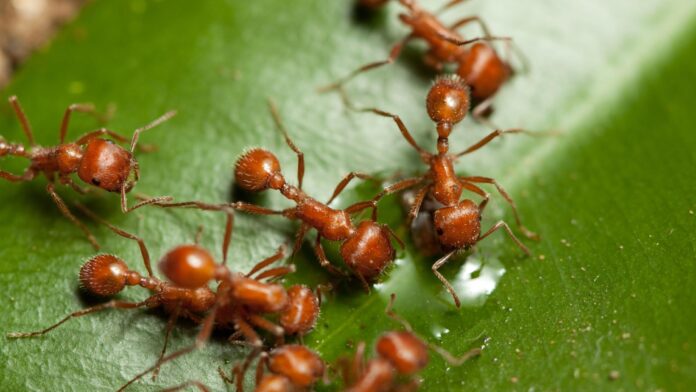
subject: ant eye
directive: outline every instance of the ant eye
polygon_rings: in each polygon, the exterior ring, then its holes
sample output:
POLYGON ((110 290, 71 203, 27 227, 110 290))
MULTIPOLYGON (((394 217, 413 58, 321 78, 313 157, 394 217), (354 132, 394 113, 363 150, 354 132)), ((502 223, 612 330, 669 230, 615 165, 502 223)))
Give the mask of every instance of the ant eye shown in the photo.
POLYGON ((96 178, 92 178, 91 183, 96 186, 99 186, 101 183, 101 181, 96 178))
POLYGON ((437 234, 441 236, 442 235, 444 234, 444 230, 441 228, 437 228, 436 230, 437 234))

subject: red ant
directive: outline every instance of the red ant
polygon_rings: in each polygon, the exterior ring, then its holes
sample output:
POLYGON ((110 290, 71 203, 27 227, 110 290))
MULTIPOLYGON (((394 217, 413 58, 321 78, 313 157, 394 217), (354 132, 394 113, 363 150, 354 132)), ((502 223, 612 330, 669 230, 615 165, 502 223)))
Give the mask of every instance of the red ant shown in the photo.
POLYGON ((371 392, 413 390, 417 390, 420 382, 414 376, 428 365, 429 360, 428 347, 438 353, 449 363, 454 366, 459 366, 471 358, 477 356, 481 353, 481 348, 475 348, 469 351, 459 358, 454 357, 451 353, 436 345, 426 343, 414 333, 409 323, 394 313, 392 309, 396 294, 392 294, 385 312, 389 317, 399 322, 405 327, 406 331, 390 331, 379 337, 375 346, 375 350, 378 356, 364 363, 365 342, 360 342, 351 362, 342 361, 344 383, 348 392, 371 392), (396 379, 397 375, 404 376, 411 379, 401 386, 396 379))
POLYGON ((384 189, 374 200, 378 200, 385 195, 423 184, 417 193, 410 211, 408 221, 409 225, 417 215, 425 198, 429 195, 442 206, 433 212, 433 223, 440 246, 448 253, 432 265, 432 271, 449 291, 458 308, 461 304, 452 286, 438 270, 459 250, 469 248, 499 229, 503 228, 514 242, 529 256, 529 250, 519 240, 504 221, 497 222, 493 227, 482 235, 480 225, 481 215, 489 200, 489 194, 475 183, 493 184, 511 207, 517 224, 522 232, 529 238, 539 237, 522 225, 514 201, 496 180, 488 177, 472 176, 461 177, 456 175, 453 163, 459 158, 483 147, 497 137, 509 133, 528 133, 520 129, 496 130, 460 153, 449 154, 448 138, 454 126, 467 115, 469 104, 469 95, 468 88, 458 76, 454 75, 450 77, 438 77, 428 93, 426 105, 429 116, 436 124, 438 135, 437 154, 431 154, 419 146, 399 116, 374 108, 361 110, 392 118, 406 140, 419 154, 423 162, 429 166, 429 171, 421 176, 403 180, 384 189), (470 199, 460 200, 464 188, 483 197, 482 201, 477 205, 470 199))
POLYGON ((82 187, 73 181, 71 174, 76 173, 82 181, 110 192, 121 192, 121 208, 124 214, 145 205, 171 199, 167 197, 158 197, 143 201, 128 208, 126 195, 140 178, 139 166, 133 155, 141 132, 148 130, 166 121, 175 115, 175 111, 168 112, 144 127, 135 130, 131 139, 129 151, 100 136, 107 135, 119 142, 127 142, 128 138, 110 130, 103 128, 87 133, 71 143, 65 143, 70 117, 73 111, 94 112, 94 107, 86 104, 72 104, 65 111, 59 131, 59 144, 54 147, 41 147, 36 145, 30 124, 15 95, 8 99, 28 139, 31 150, 26 150, 24 145, 7 143, 0 137, 0 157, 7 155, 22 157, 30 160, 31 164, 21 176, 0 170, 0 177, 11 182, 25 182, 33 180, 37 174, 43 173, 48 179, 47 191, 64 216, 83 231, 95 249, 99 250, 99 244, 86 226, 73 215, 55 190, 56 174, 60 183, 71 187, 80 194, 88 193, 91 189, 82 187))
MULTIPOLYGON (((477 16, 465 17, 446 27, 435 15, 422 9, 415 0, 398 0, 409 12, 399 15, 400 20, 412 30, 406 37, 394 44, 387 59, 366 64, 353 71, 333 84, 320 88, 321 92, 339 89, 350 80, 359 74, 394 62, 400 55, 404 46, 411 40, 419 38, 425 41, 429 48, 424 57, 424 62, 438 72, 442 72, 447 64, 456 64, 458 75, 462 77, 471 88, 471 93, 477 104, 472 111, 474 118, 484 123, 486 115, 490 115, 493 97, 514 72, 512 66, 498 55, 493 47, 486 42, 500 40, 505 41, 510 49, 511 42, 510 38, 493 36, 481 18, 477 16), (456 30, 472 22, 478 23, 484 33, 482 37, 465 40, 456 30), (470 44, 474 44, 469 47, 462 47, 470 44)), ((378 1, 360 0, 359 4, 370 9, 386 4, 387 0, 378 1)), ((446 4, 439 12, 444 11, 464 1, 454 0, 446 4)))
MULTIPOLYGON (((219 281, 214 302, 207 315, 201 322, 202 327, 195 340, 195 344, 161 358, 155 365, 140 373, 118 390, 122 390, 148 373, 157 369, 163 364, 203 346, 208 340, 215 325, 233 327, 236 332, 230 337, 230 341, 241 336, 258 353, 264 342, 253 327, 263 329, 276 337, 278 343, 282 344, 285 334, 293 334, 303 335, 313 328, 319 313, 318 299, 313 297, 313 292, 304 286, 294 286, 287 290, 281 284, 266 282, 270 279, 277 279, 295 270, 293 265, 265 269, 283 257, 284 250, 282 246, 276 254, 259 262, 246 274, 230 271, 226 265, 226 256, 221 264, 217 264, 211 259, 202 259, 196 264, 181 258, 163 259, 160 263, 160 268, 167 278, 177 286, 192 289, 206 287, 213 280, 219 281), (278 314, 280 325, 274 323, 263 317, 264 314, 278 314)), ((228 208, 197 202, 188 202, 203 210, 219 210, 228 208)), ((225 234, 224 247, 229 245, 232 226, 231 215, 228 211, 228 219, 225 234)))

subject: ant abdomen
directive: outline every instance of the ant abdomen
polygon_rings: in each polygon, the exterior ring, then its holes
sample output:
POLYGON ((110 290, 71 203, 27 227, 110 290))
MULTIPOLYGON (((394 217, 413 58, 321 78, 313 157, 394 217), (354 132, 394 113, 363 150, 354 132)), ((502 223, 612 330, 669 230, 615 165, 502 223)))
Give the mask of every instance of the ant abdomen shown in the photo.
POLYGON ((288 335, 296 334, 303 335, 311 331, 314 327, 320 311, 318 298, 312 290, 303 285, 293 285, 287 290, 288 298, 288 305, 283 311, 280 318, 280 324, 288 335))
POLYGON ((105 297, 114 295, 120 292, 127 284, 132 285, 137 284, 140 278, 138 274, 130 271, 123 260, 113 255, 107 254, 101 254, 92 258, 81 267, 79 274, 79 280, 82 287, 90 293, 96 295, 105 297))
POLYGON ((346 392, 368 392, 389 390, 389 389, 393 384, 396 376, 395 371, 391 364, 386 359, 380 358, 374 358, 367 361, 364 368, 362 376, 354 385, 346 389, 346 392))
POLYGON ((267 150, 259 148, 254 148, 244 153, 237 161, 235 168, 235 182, 243 189, 249 191, 261 191, 269 188, 269 182, 273 175, 280 172, 280 164, 276 156, 271 152, 267 150))
POLYGON ((133 164, 133 155, 128 151, 108 140, 97 138, 92 138, 88 143, 84 150, 77 173, 80 179, 110 192, 120 192, 123 186, 129 178, 133 164))
POLYGON ((273 374, 269 374, 264 376, 256 387, 254 391, 257 392, 293 392, 295 389, 291 381, 287 378, 281 375, 273 374))
POLYGON ((354 234, 343 242, 340 248, 341 255, 346 264, 357 274, 368 280, 371 280, 379 276, 395 257, 395 251, 390 240, 389 233, 377 223, 373 221, 363 221, 357 227, 354 234))
POLYGON ((423 341, 418 338, 412 333, 405 331, 392 331, 381 336, 377 342, 376 347, 377 353, 382 357, 388 360, 395 367, 399 374, 409 375, 421 371, 427 364, 429 359, 428 348, 423 341))
POLYGON ((159 269, 169 280, 177 286, 184 288, 193 289, 207 286, 208 282, 215 277, 216 269, 216 265, 215 261, 208 251, 197 245, 181 245, 169 251, 159 262, 159 269))
POLYGON ((456 73, 466 80, 467 84, 471 87, 471 94, 474 99, 481 101, 493 96, 499 89, 512 75, 512 70, 510 66, 500 58, 494 49, 489 45, 485 43, 476 43, 469 49, 467 57, 465 55, 456 73))
POLYGON ((465 248, 474 245, 479 239, 481 226, 480 225, 480 213, 478 205, 469 199, 465 199, 455 206, 444 207, 435 211, 433 216, 435 229, 440 242, 443 247, 451 249, 456 249, 465 248))
POLYGON ((309 387, 318 381, 324 373, 324 363, 318 355, 304 346, 300 345, 286 345, 275 349, 271 352, 268 365, 269 369, 274 373, 287 377, 293 384, 302 388, 309 387))

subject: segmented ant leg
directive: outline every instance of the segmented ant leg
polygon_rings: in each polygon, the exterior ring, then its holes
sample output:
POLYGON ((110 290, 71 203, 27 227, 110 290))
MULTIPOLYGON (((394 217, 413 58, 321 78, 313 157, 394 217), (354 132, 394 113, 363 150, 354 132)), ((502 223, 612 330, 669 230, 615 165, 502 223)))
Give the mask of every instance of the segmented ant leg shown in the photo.
POLYGON ((32 147, 36 145, 31 127, 29 122, 16 96, 11 96, 8 100, 14 111, 30 144, 32 147))
POLYGON ((277 341, 277 345, 282 345, 285 332, 283 328, 256 314, 250 314, 246 317, 249 323, 268 332, 276 337, 277 341))
POLYGON ((271 99, 268 99, 269 110, 276 126, 281 132, 289 148, 295 152, 297 156, 298 160, 297 175, 298 185, 298 189, 302 190, 303 179, 304 175, 305 167, 304 154, 294 143, 290 137, 288 132, 283 123, 276 105, 271 99))
POLYGON ((163 196, 155 197, 141 201, 137 203, 131 207, 128 207, 127 202, 127 188, 125 183, 121 188, 121 209, 123 213, 128 213, 141 207, 152 204, 159 204, 173 200, 172 196, 163 196))
POLYGON ((339 183, 336 187, 332 195, 329 199, 326 204, 330 205, 334 200, 345 188, 353 179, 358 178, 364 180, 369 180, 378 181, 375 177, 368 174, 357 172, 351 172, 345 176, 339 183))
POLYGON ((36 173, 31 169, 27 169, 22 175, 18 175, 5 171, 0 171, 0 177, 11 182, 24 182, 32 180, 35 176, 36 173))
POLYGON ((440 8, 440 9, 436 11, 435 15, 438 15, 446 11, 455 6, 465 2, 469 0, 451 0, 440 8))
POLYGON ((317 235, 314 247, 315 253, 318 259, 319 259, 320 265, 332 274, 340 276, 345 276, 346 274, 338 269, 330 263, 328 259, 325 254, 324 250, 321 243, 321 235, 317 234, 317 235))
POLYGON ((133 154, 138 143, 140 133, 144 132, 157 126, 167 121, 176 115, 177 111, 173 110, 167 112, 161 116, 145 126, 135 130, 132 136, 130 148, 131 152, 133 154))
POLYGON ((288 274, 293 273, 297 270, 294 265, 288 265, 290 266, 285 266, 273 268, 265 271, 260 274, 255 278, 256 280, 269 279, 277 280, 288 274))
MULTIPOLYGON (((187 201, 183 202, 158 202, 152 203, 158 207, 167 208, 195 208, 200 209, 206 211, 216 211, 225 210, 228 206, 224 204, 213 204, 197 201, 187 201)), ((141 201, 145 201, 153 199, 152 197, 141 195, 143 194, 139 194, 135 197, 141 201)))
MULTIPOLYGON (((170 335, 175 323, 179 316, 181 309, 180 303, 178 304, 173 311, 170 316, 167 323, 165 330, 165 338, 163 347, 157 361, 159 363, 163 358, 166 352, 170 335)), ((155 380, 157 377, 160 369, 158 366, 153 372, 152 376, 152 380, 155 380)))
POLYGON ((480 241, 502 227, 504 228, 507 234, 526 255, 530 257, 531 253, 527 247, 517 238, 507 224, 503 221, 499 221, 492 227, 487 232, 480 236, 477 242, 480 241))
POLYGON ((371 219, 376 222, 377 218, 377 202, 373 200, 368 201, 364 201, 355 203, 347 207, 344 211, 349 214, 353 214, 364 210, 368 208, 372 208, 372 214, 371 219))
POLYGON ((514 201, 500 184, 493 178, 475 176, 473 177, 463 177, 459 179, 466 182, 493 184, 496 188, 500 194, 508 203, 511 207, 517 225, 524 235, 528 238, 532 239, 539 240, 539 235, 525 227, 522 223, 517 208, 515 201, 514 201))
POLYGON ((476 151, 489 143, 496 138, 506 134, 516 134, 521 133, 531 135, 540 135, 536 132, 533 132, 518 128, 511 128, 503 130, 498 129, 490 133, 486 136, 480 140, 464 150, 454 155, 455 158, 458 158, 462 156, 476 151))
POLYGON ((453 31, 470 23, 474 22, 478 23, 483 33, 486 38, 492 37, 490 30, 485 22, 478 16, 469 16, 471 17, 466 17, 458 20, 448 28, 453 31))
POLYGON ((146 245, 143 239, 133 234, 127 232, 119 228, 108 222, 80 203, 75 203, 75 206, 82 212, 92 219, 105 226, 118 235, 127 239, 133 240, 137 242, 141 255, 149 277, 153 276, 151 265, 151 259, 146 245))
POLYGON ((303 222, 297 232, 296 235, 295 241, 292 252, 291 257, 289 260, 294 259, 294 257, 300 250, 305 237, 308 230, 309 230, 309 226, 303 222))
POLYGON ((356 271, 353 271, 354 273, 358 278, 366 294, 369 294, 370 292, 370 286, 369 284, 362 274, 356 271))
POLYGON ((265 353, 261 353, 261 357, 258 362, 255 374, 255 385, 258 387, 262 379, 264 374, 264 370, 268 363, 268 354, 264 352, 265 353))
POLYGON ((162 390, 162 392, 172 392, 179 391, 192 386, 197 388, 199 391, 204 392, 210 392, 210 389, 204 384, 198 381, 192 380, 191 380, 177 386, 168 388, 162 390))
POLYGON ((448 280, 438 271, 442 266, 448 262, 452 255, 454 255, 456 251, 451 251, 441 258, 435 262, 432 266, 432 271, 445 287, 453 298, 456 307, 460 308, 461 304, 457 294, 452 286, 448 280))
POLYGON ((403 48, 410 40, 415 37, 411 34, 410 34, 399 41, 391 48, 390 53, 387 59, 366 64, 356 69, 347 75, 335 82, 325 86, 319 87, 317 91, 320 93, 324 93, 341 88, 345 84, 356 76, 362 73, 394 62, 398 58, 401 53, 403 48))
POLYGON ((231 237, 234 225, 234 215, 231 210, 226 210, 226 219, 225 232, 223 237, 222 248, 223 261, 222 264, 224 266, 227 264, 229 248, 231 241, 231 237))
POLYGON ((407 227, 410 227, 417 216, 419 212, 425 198, 427 194, 430 189, 430 186, 424 186, 417 192, 412 205, 409 210, 407 218, 407 227))
POLYGON ((409 322, 404 319, 400 316, 393 310, 393 306, 397 295, 393 292, 390 296, 390 299, 386 308, 385 309, 385 314, 393 320, 403 325, 407 331, 412 332, 413 329, 409 322))
POLYGON ((59 134, 59 140, 60 144, 64 144, 67 133, 69 124, 71 118, 71 114, 75 111, 79 111, 79 112, 95 114, 96 111, 94 105, 90 103, 79 103, 69 105, 66 109, 63 117, 61 123, 59 134))
POLYGON ((48 183, 46 189, 47 191, 63 215, 68 218, 71 222, 81 229, 86 236, 88 240, 97 251, 100 249, 100 246, 96 239, 85 225, 74 216, 70 211, 65 203, 55 191, 55 185, 52 183, 48 183))
POLYGON ((238 202, 234 202, 229 204, 228 206, 236 210, 240 210, 249 213, 261 215, 285 215, 285 210, 282 211, 278 210, 274 210, 252 204, 244 202, 238 202))
MULTIPOLYGON (((257 263, 245 276, 250 277, 256 273, 262 270, 268 266, 281 259, 284 257, 285 250, 285 246, 281 245, 278 249, 277 252, 270 256, 257 263)), ((254 278, 258 280, 258 277, 254 278)))
POLYGON ((258 350, 262 345, 262 341, 258 334, 254 330, 239 314, 233 316, 236 329, 239 330, 244 337, 247 342, 253 347, 258 350))
POLYGON ((6 338, 25 338, 39 336, 43 335, 58 327, 70 319, 87 315, 93 313, 108 309, 132 309, 150 305, 152 302, 151 298, 141 302, 129 302, 114 300, 88 308, 73 312, 56 323, 44 329, 39 331, 23 333, 21 332, 14 332, 6 334, 6 338))
POLYGON ((473 184, 466 181, 466 177, 460 177, 459 180, 461 185, 466 189, 479 195, 484 198, 479 204, 478 209, 479 207, 479 214, 482 214, 484 210, 490 199, 490 194, 479 187, 473 184))
POLYGON ((193 345, 186 347, 164 357, 152 366, 138 374, 118 389, 118 392, 125 390, 129 386, 149 373, 160 367, 164 364, 184 355, 194 351, 204 346, 210 338, 214 324, 216 314, 218 307, 217 303, 211 308, 210 312, 203 321, 203 324, 200 332, 199 332, 193 345))
POLYGON ((464 40, 442 33, 438 33, 439 37, 449 42, 459 46, 463 46, 482 41, 511 41, 512 39, 511 37, 501 36, 490 36, 478 37, 470 39, 464 40))
POLYGON ((417 185, 425 179, 422 177, 414 177, 412 178, 404 179, 385 188, 372 199, 374 202, 378 202, 382 198, 388 195, 402 191, 417 185))
POLYGON ((359 109, 359 111, 364 112, 371 112, 380 116, 391 118, 396 124, 400 131, 402 135, 407 141, 420 155, 422 160, 427 163, 430 160, 431 154, 422 148, 415 140, 406 126, 398 115, 394 114, 375 108, 368 108, 364 109, 359 109))

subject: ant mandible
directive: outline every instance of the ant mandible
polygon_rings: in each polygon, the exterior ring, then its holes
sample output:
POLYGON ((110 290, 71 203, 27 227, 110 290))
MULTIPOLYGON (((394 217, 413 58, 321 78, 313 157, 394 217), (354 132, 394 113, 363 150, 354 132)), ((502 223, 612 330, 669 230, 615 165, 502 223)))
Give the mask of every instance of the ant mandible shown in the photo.
POLYGON ((110 192, 121 193, 121 210, 126 213, 148 204, 169 200, 169 197, 155 197, 128 207, 126 194, 130 191, 139 179, 140 175, 139 165, 133 155, 141 132, 148 130, 166 121, 175 115, 176 111, 169 111, 146 126, 135 130, 130 141, 129 151, 100 136, 107 135, 119 142, 127 142, 128 138, 113 131, 103 128, 85 134, 72 143, 65 143, 69 123, 72 111, 93 112, 93 106, 85 104, 72 104, 65 111, 59 131, 59 144, 54 147, 41 147, 36 145, 30 124, 16 96, 12 96, 8 99, 28 140, 31 149, 27 150, 24 145, 9 143, 0 138, 0 157, 8 155, 30 159, 31 165, 20 176, 0 169, 0 177, 11 182, 27 182, 33 180, 37 174, 43 173, 48 180, 47 191, 64 216, 83 231, 95 249, 99 251, 99 244, 87 227, 72 214, 65 203, 55 191, 56 175, 61 183, 69 186, 82 195, 89 192, 90 188, 84 188, 74 182, 71 175, 76 173, 83 182, 110 192))
POLYGON ((341 242, 340 253, 345 263, 358 277, 364 286, 369 291, 368 282, 376 279, 394 259, 395 253, 390 240, 390 235, 403 246, 403 244, 388 226, 376 223, 376 200, 356 203, 342 210, 334 209, 328 206, 345 188, 353 178, 367 179, 372 177, 362 173, 351 172, 342 179, 327 202, 323 203, 307 195, 301 188, 304 174, 304 155, 290 138, 273 103, 269 101, 270 110, 276 126, 282 133, 288 146, 295 152, 298 158, 298 187, 288 184, 283 176, 277 157, 268 150, 257 148, 249 150, 240 157, 235 166, 235 182, 244 190, 255 192, 271 189, 277 190, 288 199, 296 203, 296 206, 282 211, 277 211, 241 202, 229 204, 234 208, 256 214, 270 215, 281 214, 287 218, 302 221, 293 253, 298 251, 308 228, 317 229, 317 235, 314 247, 315 252, 322 266, 332 272, 340 273, 327 259, 321 243, 322 238, 341 242), (356 226, 352 221, 350 215, 368 208, 373 208, 372 218, 361 222, 356 226))
POLYGON ((397 315, 392 309, 396 294, 391 294, 390 300, 385 310, 386 315, 404 326, 405 331, 389 331, 380 336, 375 345, 376 357, 364 362, 365 343, 360 341, 351 362, 342 361, 343 377, 347 392, 371 392, 401 390, 417 390, 419 386, 419 380, 413 377, 419 372, 426 367, 429 361, 428 349, 435 351, 452 366, 459 366, 471 358, 478 356, 481 352, 481 348, 473 348, 458 358, 439 346, 427 343, 415 333, 409 323, 397 315), (400 385, 396 375, 407 378, 406 384, 400 385))
POLYGON ((529 230, 521 223, 515 202, 498 182, 492 178, 477 176, 457 176, 454 169, 454 162, 459 158, 481 148, 499 136, 510 133, 529 133, 520 129, 496 130, 463 151, 455 154, 450 154, 448 139, 454 125, 460 122, 467 114, 470 100, 467 86, 457 75, 438 77, 428 93, 426 105, 429 116, 436 124, 438 135, 437 154, 431 154, 418 145, 399 116, 375 108, 359 110, 370 112, 393 119, 405 139, 419 154, 423 162, 430 168, 423 176, 405 179, 384 189, 374 200, 378 200, 385 195, 423 184, 416 194, 409 213, 408 221, 409 225, 417 215, 425 197, 429 195, 442 206, 433 213, 433 223, 439 244, 447 253, 433 264, 432 271, 449 291, 458 308, 461 304, 452 286, 438 270, 459 250, 469 248, 502 227, 525 254, 531 254, 526 246, 516 237, 507 224, 501 220, 482 235, 480 225, 481 215, 489 200, 489 193, 478 187, 476 183, 492 184, 511 207, 517 224, 526 237, 537 239, 537 234, 529 230), (478 205, 469 199, 460 200, 464 188, 479 195, 484 198, 478 205))
MULTIPOLYGON (((320 92, 335 90, 342 90, 343 85, 359 74, 394 62, 400 55, 404 46, 411 40, 419 38, 425 41, 429 48, 424 57, 424 62, 438 72, 442 72, 447 64, 457 65, 457 74, 461 76, 471 88, 472 98, 477 102, 471 112, 477 121, 487 123, 486 117, 491 113, 493 97, 507 80, 513 75, 514 70, 508 61, 502 59, 489 43, 491 41, 505 41, 509 52, 513 46, 510 38, 493 36, 484 21, 478 16, 470 16, 458 20, 450 26, 446 26, 438 19, 437 14, 430 13, 420 7, 415 0, 398 0, 409 11, 399 15, 400 20, 411 29, 410 33, 392 47, 386 60, 369 63, 358 68, 336 82, 320 88, 320 92), (483 36, 465 40, 456 30, 475 21, 483 30, 483 36)), ((387 1, 361 0, 358 4, 371 10, 387 3, 387 1)), ((440 9, 440 13, 464 1, 462 0, 453 0, 440 9)), ((525 65, 525 59, 520 55, 525 65)))

